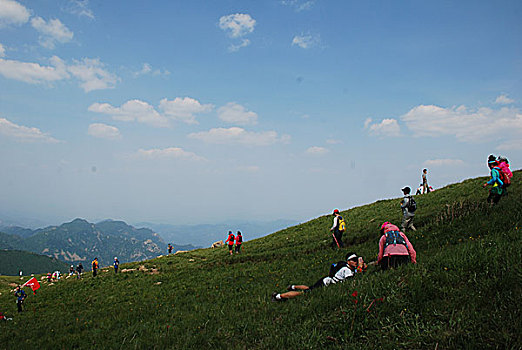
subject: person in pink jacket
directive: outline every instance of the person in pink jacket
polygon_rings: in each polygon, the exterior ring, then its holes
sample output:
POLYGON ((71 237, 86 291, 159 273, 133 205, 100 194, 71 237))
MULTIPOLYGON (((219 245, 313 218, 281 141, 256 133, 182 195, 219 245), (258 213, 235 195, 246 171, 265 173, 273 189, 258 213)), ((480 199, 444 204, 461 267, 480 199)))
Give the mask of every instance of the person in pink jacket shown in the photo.
POLYGON ((385 221, 381 227, 381 233, 382 235, 379 241, 379 245, 378 264, 384 269, 390 268, 395 268, 400 265, 410 262, 416 264, 416 252, 405 234, 399 230, 397 226, 385 221))

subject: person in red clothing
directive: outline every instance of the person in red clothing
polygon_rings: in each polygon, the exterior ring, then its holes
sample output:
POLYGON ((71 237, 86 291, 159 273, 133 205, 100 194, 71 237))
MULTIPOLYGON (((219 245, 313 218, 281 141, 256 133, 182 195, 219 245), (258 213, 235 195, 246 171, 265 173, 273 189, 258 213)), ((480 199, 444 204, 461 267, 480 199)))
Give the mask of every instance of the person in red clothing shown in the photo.
POLYGON ((233 253, 233 250, 235 237, 231 230, 229 232, 228 237, 225 243, 228 243, 228 247, 230 255, 234 254, 233 253))
POLYGON ((381 233, 382 235, 379 242, 378 264, 384 269, 391 268, 395 268, 398 266, 409 262, 416 263, 416 252, 405 234, 399 230, 397 226, 385 221, 381 227, 381 233))
POLYGON ((235 238, 236 242, 235 251, 238 255, 241 251, 242 242, 243 240, 242 235, 240 231, 237 231, 237 234, 235 238))

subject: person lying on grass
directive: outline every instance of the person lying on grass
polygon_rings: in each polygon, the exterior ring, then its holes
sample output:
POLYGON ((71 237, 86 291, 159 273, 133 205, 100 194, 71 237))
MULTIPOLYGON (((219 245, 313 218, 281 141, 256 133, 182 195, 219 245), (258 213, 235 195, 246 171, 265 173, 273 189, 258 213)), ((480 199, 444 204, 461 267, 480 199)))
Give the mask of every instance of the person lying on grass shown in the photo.
POLYGON ((312 286, 300 285, 289 285, 287 288, 288 292, 280 293, 274 292, 272 295, 272 301, 277 302, 286 301, 290 298, 293 298, 308 292, 316 288, 322 287, 341 282, 350 277, 353 277, 356 272, 361 272, 365 270, 367 266, 363 261, 362 257, 358 257, 355 253, 348 253, 345 261, 336 262, 331 265, 329 275, 320 279, 314 284, 312 286))

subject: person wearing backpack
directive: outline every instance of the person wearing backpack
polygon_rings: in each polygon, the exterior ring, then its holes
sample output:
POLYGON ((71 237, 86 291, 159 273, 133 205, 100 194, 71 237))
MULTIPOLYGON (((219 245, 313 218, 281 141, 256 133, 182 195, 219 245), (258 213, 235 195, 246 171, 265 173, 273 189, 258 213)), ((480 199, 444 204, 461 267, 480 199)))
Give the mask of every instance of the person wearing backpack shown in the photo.
POLYGON ((501 179, 504 183, 503 188, 503 194, 507 196, 507 189, 511 184, 511 178, 513 177, 513 173, 511 172, 508 159, 505 157, 499 156, 497 159, 497 165, 500 170, 501 179))
POLYGON ((21 313, 22 311, 22 305, 25 300, 27 296, 23 289, 19 286, 17 286, 15 292, 15 297, 17 297, 17 304, 18 312, 21 313))
POLYGON ((289 285, 287 288, 288 292, 282 293, 273 292, 271 300, 275 302, 282 302, 287 300, 304 294, 313 290, 314 289, 329 286, 330 284, 341 283, 346 279, 352 277, 357 273, 361 273, 365 270, 367 266, 363 261, 362 257, 358 257, 355 253, 347 253, 345 260, 331 264, 330 268, 329 275, 321 278, 314 284, 310 286, 302 285, 289 285))
POLYGON ((237 231, 237 234, 235 238, 236 245, 235 247, 235 251, 238 255, 241 251, 241 248, 243 239, 242 235, 240 231, 237 231))
POLYGON ((117 257, 115 257, 114 259, 113 266, 114 264, 114 269, 116 274, 118 273, 119 265, 119 261, 117 257))
POLYGON ((385 221, 381 226, 381 237, 379 241, 379 250, 377 263, 381 266, 382 269, 395 268, 401 264, 405 264, 411 261, 412 263, 416 264, 416 252, 405 234, 399 230, 397 226, 385 221))
POLYGON ((491 177, 488 182, 484 183, 483 187, 486 187, 488 185, 493 185, 489 192, 489 195, 487 199, 487 202, 493 205, 498 203, 503 193, 503 189, 504 183, 501 179, 501 173, 500 169, 497 164, 497 162, 494 156, 490 155, 488 159, 488 166, 491 171, 490 173, 491 177))
POLYGON ((228 247, 230 256, 231 255, 233 255, 233 250, 235 237, 231 230, 229 232, 228 237, 226 241, 224 242, 227 243, 228 241, 228 247))
POLYGON ((330 229, 330 231, 334 233, 332 233, 333 240, 331 245, 334 249, 336 245, 339 249, 344 247, 344 245, 342 241, 342 236, 346 229, 346 224, 344 220, 340 214, 338 209, 334 209, 333 214, 334 216, 333 225, 330 229))
POLYGON ((99 265, 97 257, 96 256, 92 262, 92 267, 93 277, 96 277, 97 276, 97 272, 99 265))
POLYGON ((403 212, 403 219, 401 227, 404 232, 408 229, 415 231, 417 231, 413 224, 413 219, 415 215, 415 212, 417 208, 416 202, 410 194, 411 188, 407 186, 401 189, 404 195, 403 199, 401 202, 401 208, 403 212))

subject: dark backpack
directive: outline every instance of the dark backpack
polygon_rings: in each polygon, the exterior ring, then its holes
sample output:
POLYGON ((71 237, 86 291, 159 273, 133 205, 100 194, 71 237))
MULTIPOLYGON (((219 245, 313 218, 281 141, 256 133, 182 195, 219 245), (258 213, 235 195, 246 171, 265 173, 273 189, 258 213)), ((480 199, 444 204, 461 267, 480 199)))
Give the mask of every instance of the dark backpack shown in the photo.
POLYGON ((333 263, 330 267, 329 273, 329 277, 331 277, 333 278, 340 269, 349 265, 347 263, 346 261, 340 261, 336 263, 333 263))
POLYGON ((401 236, 399 231, 389 231, 384 235, 386 235, 386 239, 384 247, 385 250, 387 246, 391 244, 402 244, 406 246, 407 245, 405 239, 401 236))
POLYGON ((416 211, 417 207, 417 206, 416 202, 412 196, 408 196, 409 201, 408 204, 407 208, 410 213, 414 213, 416 211))

